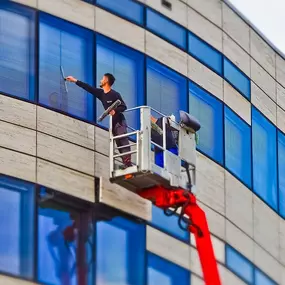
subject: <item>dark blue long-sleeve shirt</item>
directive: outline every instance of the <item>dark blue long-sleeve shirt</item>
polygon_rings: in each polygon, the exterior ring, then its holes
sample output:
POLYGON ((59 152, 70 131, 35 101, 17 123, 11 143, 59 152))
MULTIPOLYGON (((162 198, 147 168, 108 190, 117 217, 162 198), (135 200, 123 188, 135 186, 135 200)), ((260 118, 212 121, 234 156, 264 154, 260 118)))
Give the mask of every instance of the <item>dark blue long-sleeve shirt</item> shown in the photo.
POLYGON ((113 117, 113 129, 116 124, 117 123, 121 123, 125 118, 122 112, 124 112, 127 108, 127 107, 120 94, 114 90, 111 89, 108 93, 104 93, 103 89, 95 88, 81 81, 77 80, 76 84, 80 87, 82 88, 93 95, 101 101, 103 106, 105 110, 110 106, 116 101, 119 99, 121 103, 115 110, 115 114, 113 117))

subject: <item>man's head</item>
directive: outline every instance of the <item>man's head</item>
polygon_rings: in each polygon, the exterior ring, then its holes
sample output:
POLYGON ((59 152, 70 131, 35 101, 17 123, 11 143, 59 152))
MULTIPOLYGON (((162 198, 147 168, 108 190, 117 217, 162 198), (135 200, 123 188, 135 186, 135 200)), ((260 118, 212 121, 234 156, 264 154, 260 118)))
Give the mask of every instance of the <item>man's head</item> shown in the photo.
POLYGON ((107 86, 111 87, 114 83, 115 82, 115 78, 112 74, 108 73, 105 73, 100 82, 100 87, 102 88, 106 86, 107 86))

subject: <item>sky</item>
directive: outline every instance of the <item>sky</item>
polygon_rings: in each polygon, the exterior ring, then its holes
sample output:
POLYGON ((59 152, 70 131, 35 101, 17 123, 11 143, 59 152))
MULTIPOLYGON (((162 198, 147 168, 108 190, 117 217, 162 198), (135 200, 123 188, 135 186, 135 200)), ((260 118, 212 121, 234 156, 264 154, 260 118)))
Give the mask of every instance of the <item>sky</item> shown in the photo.
POLYGON ((253 25, 257 27, 264 36, 271 42, 285 55, 285 0, 226 0, 235 6, 237 10, 241 12, 253 25))

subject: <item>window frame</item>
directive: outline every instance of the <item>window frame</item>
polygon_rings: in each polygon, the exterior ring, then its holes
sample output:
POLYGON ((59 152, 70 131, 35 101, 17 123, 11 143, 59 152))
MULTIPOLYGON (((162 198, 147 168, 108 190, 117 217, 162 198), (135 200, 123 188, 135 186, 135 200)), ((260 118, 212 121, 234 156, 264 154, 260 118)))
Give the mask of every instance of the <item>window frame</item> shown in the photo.
POLYGON ((230 84, 237 92, 243 96, 243 98, 244 98, 251 103, 251 79, 240 69, 230 60, 224 55, 223 58, 223 76, 222 76, 226 82, 230 84), (225 72, 225 66, 226 66, 225 62, 226 62, 239 73, 248 81, 248 92, 249 92, 248 96, 239 88, 226 77, 225 72))
POLYGON ((185 52, 186 51, 187 53, 188 47, 188 36, 187 29, 180 24, 174 21, 158 11, 148 6, 145 6, 145 29, 162 39, 173 46, 185 52), (162 18, 164 20, 169 22, 169 23, 177 28, 181 29, 182 33, 184 33, 183 38, 184 46, 183 44, 181 45, 167 37, 157 31, 156 31, 148 26, 148 11, 149 11, 157 16, 162 18))
POLYGON ((187 38, 188 42, 188 47, 187 51, 189 55, 190 55, 195 59, 207 67, 212 71, 218 75, 223 78, 224 64, 224 58, 223 60, 224 55, 223 54, 208 43, 192 32, 188 30, 187 38), (212 52, 216 53, 220 58, 219 58, 221 70, 219 71, 214 68, 204 60, 199 57, 192 52, 191 53, 190 46, 190 37, 196 38, 196 40, 197 40, 203 44, 203 45, 212 50, 212 52))
MULTIPOLYGON (((258 109, 253 105, 251 105, 251 119, 252 125, 251 123, 252 142, 251 146, 252 150, 251 149, 252 155, 252 191, 258 198, 275 212, 279 214, 279 208, 278 183, 278 141, 277 132, 278 128, 258 109), (254 143, 253 145, 254 138, 253 131, 254 113, 256 113, 260 118, 261 116, 262 120, 266 122, 267 126, 273 127, 275 129, 274 132, 275 140, 271 140, 275 145, 275 154, 276 162, 274 167, 276 167, 276 208, 263 198, 260 194, 256 192, 254 184, 255 167, 254 166, 254 143)), ((266 131, 268 134, 267 130, 266 131)))
MULTIPOLYGON (((41 39, 40 27, 41 23, 43 23, 58 30, 59 31, 63 31, 72 35, 76 34, 80 38, 86 40, 86 49, 89 49, 88 55, 92 57, 91 60, 84 59, 85 70, 91 71, 89 78, 86 82, 94 86, 95 80, 94 80, 96 73, 93 68, 95 63, 96 57, 95 59, 96 54, 94 52, 96 43, 95 32, 88 29, 84 27, 68 21, 64 19, 47 13, 43 11, 39 11, 38 14, 38 55, 37 53, 38 69, 37 73, 38 79, 38 93, 37 104, 46 108, 65 115, 71 117, 78 119, 78 120, 90 123, 94 123, 96 116, 96 111, 95 100, 94 96, 90 94, 86 91, 86 103, 85 101, 86 109, 86 116, 82 117, 78 115, 55 108, 44 103, 40 102, 40 76, 41 78, 40 69, 40 56, 41 52, 40 47, 40 37, 41 39), (82 34, 80 30, 84 32, 82 34), (73 27, 76 31, 75 33, 73 27), (91 38, 91 42, 89 41, 91 38), (89 36, 86 35, 89 34, 89 36)), ((67 76, 67 74, 64 75, 67 76)))
POLYGON ((3 7, 4 10, 21 15, 29 19, 33 23, 28 27, 32 30, 29 36, 32 35, 32 38, 29 38, 29 58, 27 62, 29 63, 29 73, 28 78, 30 90, 28 92, 28 98, 26 98, 13 94, 9 92, 8 93, 0 90, 1 94, 23 101, 35 103, 37 102, 38 92, 38 59, 36 55, 38 51, 38 44, 37 46, 38 38, 38 26, 39 24, 37 11, 31 7, 15 2, 8 1, 0 4, 0 11, 3 7))
MULTIPOLYGON (((145 25, 145 14, 146 8, 142 3, 135 0, 129 0, 130 2, 139 7, 140 7, 141 16, 141 20, 135 20, 122 14, 99 3, 97 2, 100 0, 90 0, 93 1, 93 4, 102 9, 112 14, 128 21, 132 23, 141 27, 144 27, 145 25)), ((90 5, 92 2, 90 3, 89 1, 90 5)))
MULTIPOLYGON (((252 154, 252 130, 251 125, 250 125, 239 116, 235 111, 231 109, 228 105, 224 104, 224 168, 249 189, 252 189, 253 178, 252 167, 253 169, 252 154), (226 130, 227 110, 234 115, 235 119, 239 119, 237 120, 240 121, 244 124, 244 126, 248 127, 249 143, 248 147, 249 147, 250 156, 249 157, 250 165, 249 169, 250 171, 250 175, 249 184, 243 180, 243 179, 227 166, 227 162, 226 143, 226 130)), ((243 127, 241 128, 238 127, 238 124, 236 124, 241 132, 243 127)), ((244 142, 244 136, 242 136, 243 140, 244 142)))

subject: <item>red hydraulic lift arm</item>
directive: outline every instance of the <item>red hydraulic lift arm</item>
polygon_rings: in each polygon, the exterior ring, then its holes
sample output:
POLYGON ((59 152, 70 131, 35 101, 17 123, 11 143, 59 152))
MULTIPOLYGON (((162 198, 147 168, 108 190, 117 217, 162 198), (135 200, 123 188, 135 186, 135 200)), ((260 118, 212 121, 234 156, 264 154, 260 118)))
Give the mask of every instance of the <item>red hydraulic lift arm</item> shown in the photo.
POLYGON ((197 205, 196 198, 192 193, 183 189, 166 189, 161 186, 157 186, 148 189, 144 189, 138 192, 139 195, 144 198, 150 200, 157 206, 165 210, 171 207, 183 207, 180 216, 183 220, 184 213, 190 218, 187 222, 187 230, 195 235, 196 244, 204 277, 205 285, 221 285, 220 278, 212 244, 206 216, 203 210, 197 205))

